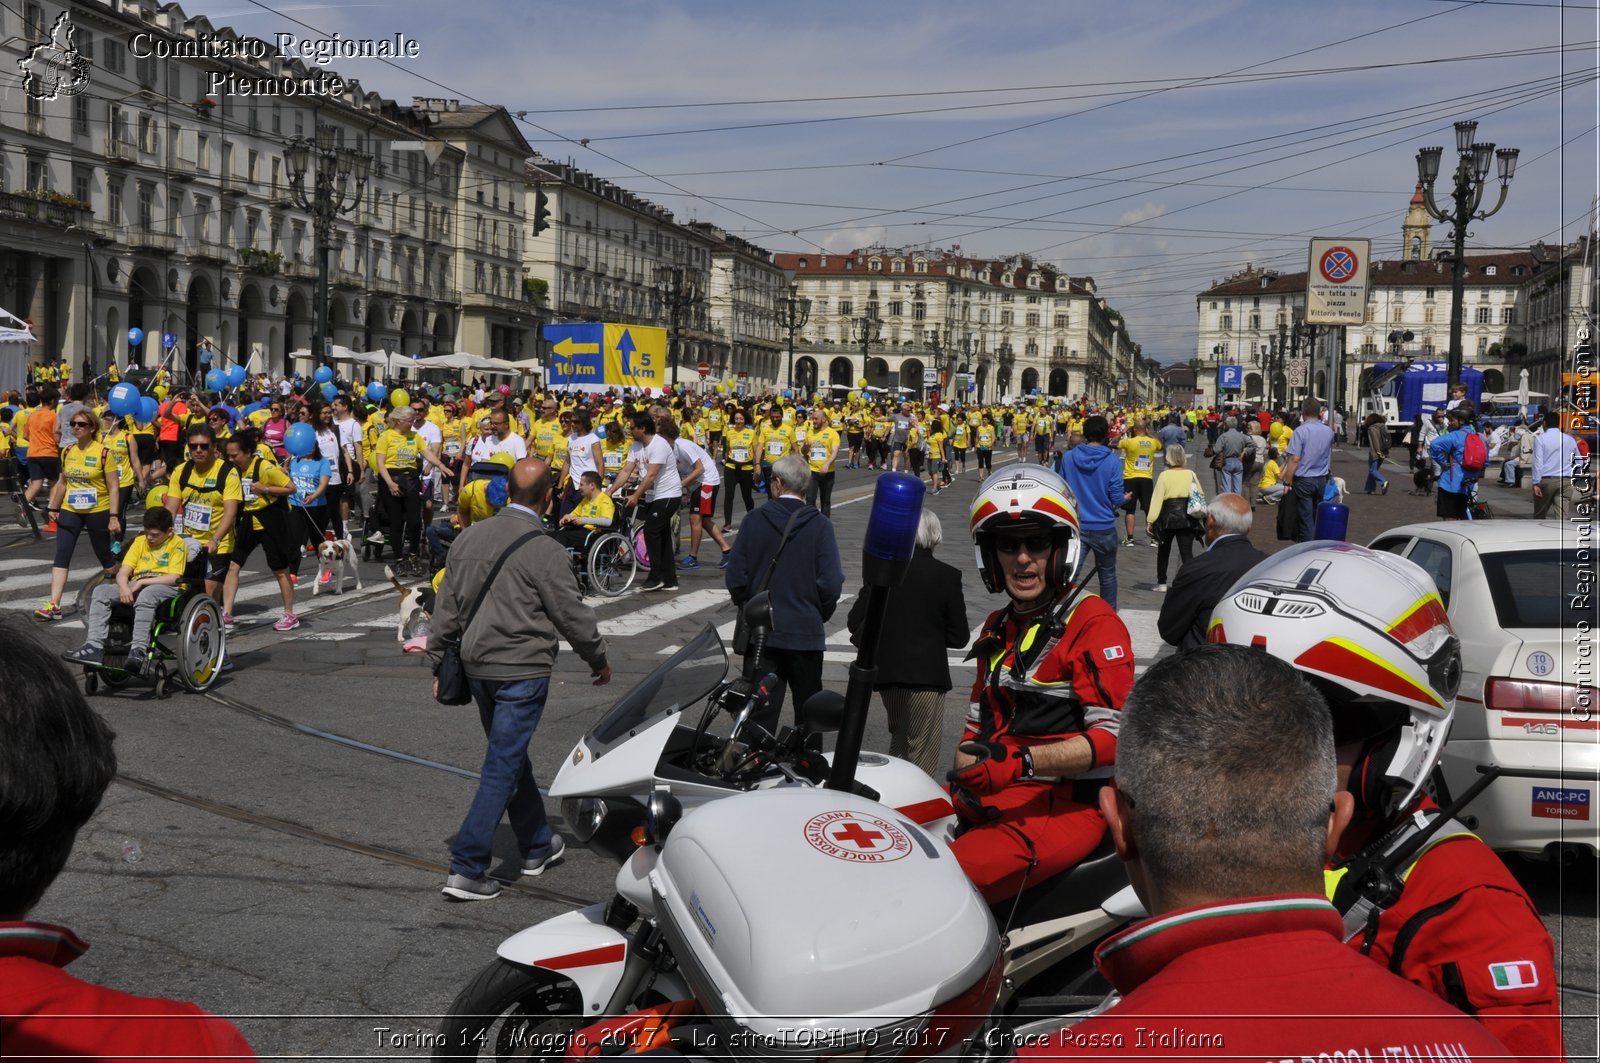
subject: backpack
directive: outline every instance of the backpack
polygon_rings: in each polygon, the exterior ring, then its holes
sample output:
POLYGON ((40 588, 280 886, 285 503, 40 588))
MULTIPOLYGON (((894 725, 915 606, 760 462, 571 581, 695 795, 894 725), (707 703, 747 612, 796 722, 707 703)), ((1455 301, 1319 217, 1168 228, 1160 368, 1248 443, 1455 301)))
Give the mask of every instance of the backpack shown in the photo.
POLYGON ((1485 471, 1489 460, 1487 447, 1481 435, 1475 432, 1468 432, 1464 434, 1463 456, 1460 464, 1464 475, 1470 478, 1481 477, 1485 471))

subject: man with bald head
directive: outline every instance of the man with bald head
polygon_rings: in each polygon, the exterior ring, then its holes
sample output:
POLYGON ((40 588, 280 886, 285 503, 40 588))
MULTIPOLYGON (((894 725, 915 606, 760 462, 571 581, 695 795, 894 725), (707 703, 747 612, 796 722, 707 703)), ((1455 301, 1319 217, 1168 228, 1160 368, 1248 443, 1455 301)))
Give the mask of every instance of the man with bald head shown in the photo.
POLYGON ((553 483, 548 462, 538 458, 523 458, 510 469, 507 504, 494 517, 473 523, 454 540, 434 611, 428 649, 436 665, 446 646, 456 642, 487 743, 477 792, 456 837, 443 895, 454 900, 492 899, 501 891, 501 884, 488 876, 494 834, 503 815, 509 819, 521 857, 520 874, 536 876, 561 859, 566 845, 549 825, 527 751, 544 707, 560 640, 564 638, 589 668, 596 686, 610 681, 606 649, 592 612, 581 604, 576 577, 565 550, 545 530, 540 516, 553 483))
POLYGON ((1167 594, 1158 618, 1158 629, 1164 641, 1183 650, 1193 649, 1204 643, 1208 623, 1216 604, 1236 581, 1267 556, 1251 544, 1248 537, 1252 524, 1252 510, 1244 497, 1235 493, 1222 493, 1212 500, 1207 509, 1205 529, 1206 551, 1182 565, 1167 594))

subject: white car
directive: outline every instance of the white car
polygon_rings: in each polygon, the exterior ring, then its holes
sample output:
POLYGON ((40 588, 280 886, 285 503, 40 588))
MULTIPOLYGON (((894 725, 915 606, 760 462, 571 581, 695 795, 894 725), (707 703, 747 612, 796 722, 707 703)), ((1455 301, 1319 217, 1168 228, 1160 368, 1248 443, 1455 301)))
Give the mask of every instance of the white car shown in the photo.
POLYGON ((1599 544, 1576 525, 1558 521, 1494 520, 1419 523, 1392 529, 1376 537, 1369 546, 1407 557, 1433 576, 1462 647, 1463 674, 1452 727, 1441 761, 1447 794, 1458 794, 1480 777, 1479 764, 1548 773, 1540 777, 1503 777, 1490 784, 1466 809, 1462 819, 1494 849, 1550 856, 1576 852, 1600 856, 1600 817, 1594 802, 1600 783, 1600 704, 1596 704, 1596 575, 1599 544))

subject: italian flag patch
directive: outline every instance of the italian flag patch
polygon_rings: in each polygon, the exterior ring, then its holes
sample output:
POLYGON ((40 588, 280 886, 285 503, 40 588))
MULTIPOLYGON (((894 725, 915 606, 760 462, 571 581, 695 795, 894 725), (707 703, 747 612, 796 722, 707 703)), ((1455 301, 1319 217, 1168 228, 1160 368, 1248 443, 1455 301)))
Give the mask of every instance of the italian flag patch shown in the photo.
POLYGON ((1513 962, 1489 964, 1489 968, 1494 988, 1499 991, 1508 991, 1539 986, 1539 979, 1535 965, 1530 961, 1517 961, 1513 962))

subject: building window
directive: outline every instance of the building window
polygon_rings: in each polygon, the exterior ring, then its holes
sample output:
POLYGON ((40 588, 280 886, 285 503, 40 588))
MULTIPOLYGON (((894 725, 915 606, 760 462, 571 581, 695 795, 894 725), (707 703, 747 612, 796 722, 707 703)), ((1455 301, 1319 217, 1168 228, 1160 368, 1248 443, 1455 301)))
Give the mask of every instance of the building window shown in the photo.
POLYGON ((1489 344, 1488 336, 1479 336, 1477 343, 1477 353, 1479 360, 1486 356, 1489 344))
POLYGON ((86 203, 90 201, 92 176, 92 170, 87 166, 74 164, 72 170, 73 194, 80 202, 86 203))
POLYGON ((27 3, 24 8, 25 35, 27 42, 36 43, 44 41, 47 33, 44 21, 44 14, 41 6, 36 3, 27 3))
POLYGON ((1054 327, 1058 329, 1064 329, 1068 327, 1069 315, 1065 313, 1055 313, 1053 320, 1054 327))
POLYGON ((123 217, 123 202, 124 178, 113 172, 108 171, 107 184, 107 197, 108 201, 107 218, 108 223, 112 225, 120 225, 123 217))
POLYGON ((196 153, 195 164, 198 171, 209 172, 210 168, 209 161, 209 137, 204 134, 197 134, 196 141, 196 153))
POLYGON ((150 183, 140 181, 137 186, 137 205, 138 213, 137 224, 139 229, 147 232, 153 230, 153 187, 150 183))
POLYGON ((903 305, 902 301, 897 300, 887 303, 889 317, 898 317, 903 315, 903 305))
POLYGON ((927 262, 923 259, 916 259, 914 266, 914 272, 919 273, 927 273, 927 262))
POLYGON ((73 122, 75 135, 86 136, 89 132, 89 117, 88 96, 80 94, 73 98, 73 122))
POLYGON ((247 156, 247 170, 246 179, 253 184, 259 180, 259 152, 255 150, 250 150, 247 156))
POLYGON ((1484 276, 1495 276, 1497 273, 1497 266, 1492 264, 1485 266, 1484 271, 1484 276))
POLYGON ((1029 340, 1025 346, 1025 356, 1029 358, 1037 358, 1038 354, 1038 346, 1037 342, 1033 340, 1029 340))
POLYGON ((1260 331, 1260 316, 1258 312, 1252 311, 1248 318, 1249 323, 1248 326, 1251 331, 1260 331))
POLYGON ((1431 287, 1425 288, 1425 298, 1432 300, 1435 296, 1435 289, 1431 287))
POLYGON ((1423 310, 1423 323, 1428 324, 1434 323, 1435 317, 1435 308, 1431 305, 1426 305, 1423 310))
POLYGON ((1231 331, 1233 328, 1233 319, 1231 314, 1225 313, 1220 316, 1219 323, 1219 329, 1222 331, 1231 331))
POLYGON ((149 115, 140 114, 138 118, 138 145, 141 152, 154 154, 156 150, 156 144, 155 123, 149 115))
MULTIPOLYGON (((1041 298, 1037 295, 1028 295, 1026 298, 1026 303, 1033 305, 1039 304, 1041 298)), ((1030 278, 1035 280, 1037 278, 1030 278)))
POLYGON ((1040 314, 1036 311, 1028 311, 1025 316, 1025 324, 1030 327, 1038 327, 1040 323, 1040 314))
POLYGON ((842 316, 847 316, 853 313, 853 301, 848 299, 840 299, 838 306, 838 314, 842 316))
POLYGON ((1491 308, 1488 306, 1479 306, 1476 311, 1476 323, 1481 324, 1486 324, 1490 323, 1491 317, 1491 308))
POLYGON ((1515 308, 1508 306, 1502 308, 1501 315, 1501 324, 1509 326, 1515 324, 1515 308))
POLYGON ((912 314, 914 321, 922 321, 926 319, 926 303, 921 301, 913 302, 912 314))
POLYGON ((181 202, 181 196, 177 193, 169 193, 167 205, 166 230, 169 234, 176 235, 180 234, 181 202))
POLYGON ((1009 309, 1005 309, 1000 312, 1000 319, 999 323, 1003 326, 1008 326, 1013 324, 1013 311, 1009 309))
POLYGON ((48 156, 29 153, 27 160, 27 189, 34 192, 44 192, 49 190, 48 181, 48 156))
POLYGON ((119 40, 113 37, 108 37, 102 41, 102 64, 108 71, 119 74, 124 71, 127 51, 125 42, 119 40))
POLYGON ((194 200, 194 210, 197 223, 196 227, 197 239, 204 241, 210 241, 211 200, 206 197, 196 196, 194 200))

